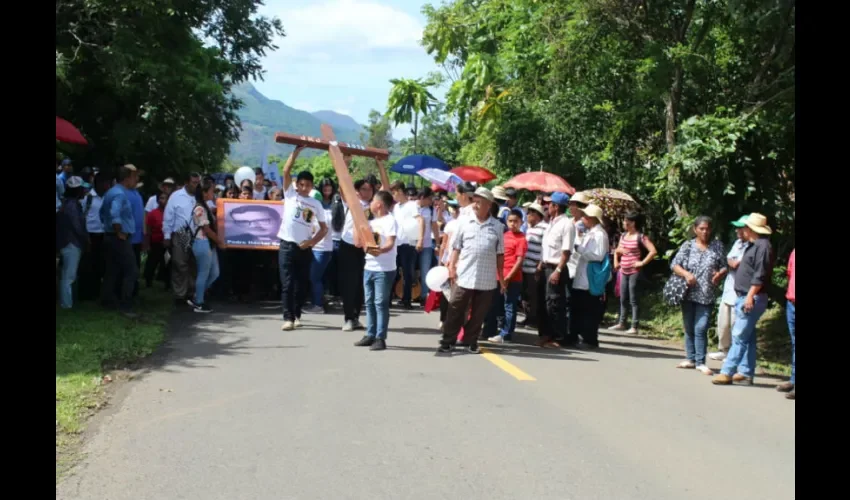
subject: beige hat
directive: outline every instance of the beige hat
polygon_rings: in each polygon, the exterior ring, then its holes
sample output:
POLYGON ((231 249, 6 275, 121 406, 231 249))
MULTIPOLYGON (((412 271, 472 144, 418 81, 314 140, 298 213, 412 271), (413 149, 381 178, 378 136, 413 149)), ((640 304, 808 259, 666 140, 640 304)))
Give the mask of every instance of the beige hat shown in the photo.
MULTIPOLYGON (((494 202, 494 194, 488 189, 484 187, 478 187, 474 193, 474 196, 482 198, 490 202, 494 202)), ((499 189, 498 187, 495 189, 499 189)))
MULTIPOLYGON (((492 194, 493 198, 502 201, 508 200, 508 196, 504 187, 500 186, 493 187, 492 194)), ((477 190, 476 193, 477 195, 477 190)))
POLYGON ((585 216, 595 218, 601 223, 603 218, 603 212, 601 208, 595 205, 589 204, 582 210, 585 216))
POLYGON ((536 203, 528 203, 526 207, 528 210, 532 210, 540 214, 541 216, 545 214, 545 212, 543 208, 540 204, 536 203))
POLYGON ((167 178, 160 183, 163 184, 169 184, 174 185, 175 183, 174 179, 170 177, 167 178))
POLYGON ((752 213, 747 217, 746 226, 758 234, 765 235, 772 234, 772 229, 768 226, 767 222, 767 218, 763 215, 758 213, 752 213))
POLYGON ((570 201, 585 204, 590 204, 591 202, 584 192, 577 192, 571 197, 570 201))

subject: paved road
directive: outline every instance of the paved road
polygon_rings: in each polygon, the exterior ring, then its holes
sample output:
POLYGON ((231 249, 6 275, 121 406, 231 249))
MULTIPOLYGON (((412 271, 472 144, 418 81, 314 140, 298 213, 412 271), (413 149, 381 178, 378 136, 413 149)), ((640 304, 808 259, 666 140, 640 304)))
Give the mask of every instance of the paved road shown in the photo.
POLYGON ((772 389, 773 380, 762 379, 756 387, 713 387, 706 376, 673 368, 682 354, 674 347, 619 335, 604 335, 599 352, 552 351, 519 345, 492 348, 489 355, 435 356, 437 314, 393 311, 388 351, 374 352, 351 346, 361 333, 340 332, 340 315, 308 316, 304 328, 281 333, 277 307, 235 306, 201 318, 186 312, 175 318, 175 335, 152 372, 129 384, 87 444, 85 461, 57 487, 57 498, 103 500, 378 499, 582 499, 793 499, 795 487, 795 404, 772 389))

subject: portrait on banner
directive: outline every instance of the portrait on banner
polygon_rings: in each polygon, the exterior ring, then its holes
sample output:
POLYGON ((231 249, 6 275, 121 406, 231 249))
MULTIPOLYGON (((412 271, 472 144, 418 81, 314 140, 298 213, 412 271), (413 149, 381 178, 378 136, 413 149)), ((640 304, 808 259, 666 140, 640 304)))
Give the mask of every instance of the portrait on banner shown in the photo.
POLYGON ((218 199, 217 204, 217 212, 219 231, 223 236, 226 248, 272 250, 278 250, 280 241, 278 235, 281 224, 283 212, 283 201, 263 201, 232 199, 218 199))

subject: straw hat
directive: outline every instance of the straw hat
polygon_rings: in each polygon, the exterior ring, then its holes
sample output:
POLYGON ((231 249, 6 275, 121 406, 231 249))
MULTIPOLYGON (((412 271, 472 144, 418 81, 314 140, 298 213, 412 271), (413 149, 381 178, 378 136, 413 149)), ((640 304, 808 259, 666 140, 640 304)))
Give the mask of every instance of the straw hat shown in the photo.
MULTIPOLYGON (((480 187, 475 190, 474 196, 482 198, 490 202, 494 202, 494 194, 488 189, 484 187, 480 187)), ((497 189, 501 189, 498 187, 493 190, 497 189)))
POLYGON ((572 196, 570 201, 585 204, 590 204, 591 200, 587 197, 585 193, 583 191, 581 192, 577 192, 572 196))
POLYGON ((504 201, 508 200, 508 196, 504 187, 500 186, 493 187, 492 194, 493 198, 497 200, 504 201))
POLYGON ((603 217, 603 212, 601 208, 595 205, 591 204, 582 209, 585 216, 597 219, 601 224, 603 217))
POLYGON ((767 219, 764 215, 757 213, 752 213, 747 217, 747 221, 745 223, 747 227, 758 234, 765 235, 772 234, 772 230, 767 224, 767 219))
POLYGON ((526 208, 529 210, 532 210, 536 212, 542 216, 545 214, 543 207, 540 204, 536 203, 528 203, 526 208))

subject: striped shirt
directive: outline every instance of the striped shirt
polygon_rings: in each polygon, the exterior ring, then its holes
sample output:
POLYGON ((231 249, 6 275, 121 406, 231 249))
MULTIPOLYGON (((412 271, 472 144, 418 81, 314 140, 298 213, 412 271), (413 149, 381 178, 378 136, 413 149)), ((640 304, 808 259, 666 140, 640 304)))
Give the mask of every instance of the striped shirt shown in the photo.
POLYGON ((535 226, 527 230, 526 238, 528 245, 528 250, 525 258, 523 262, 522 273, 535 273, 538 264, 542 257, 542 246, 543 236, 548 224, 544 222, 540 222, 535 226))
POLYGON ((624 235, 620 240, 619 245, 624 251, 620 258, 620 268, 623 275, 629 275, 637 273, 639 271, 633 267, 634 265, 641 260, 641 243, 640 241, 644 236, 639 232, 634 239, 628 239, 630 235, 624 235))

